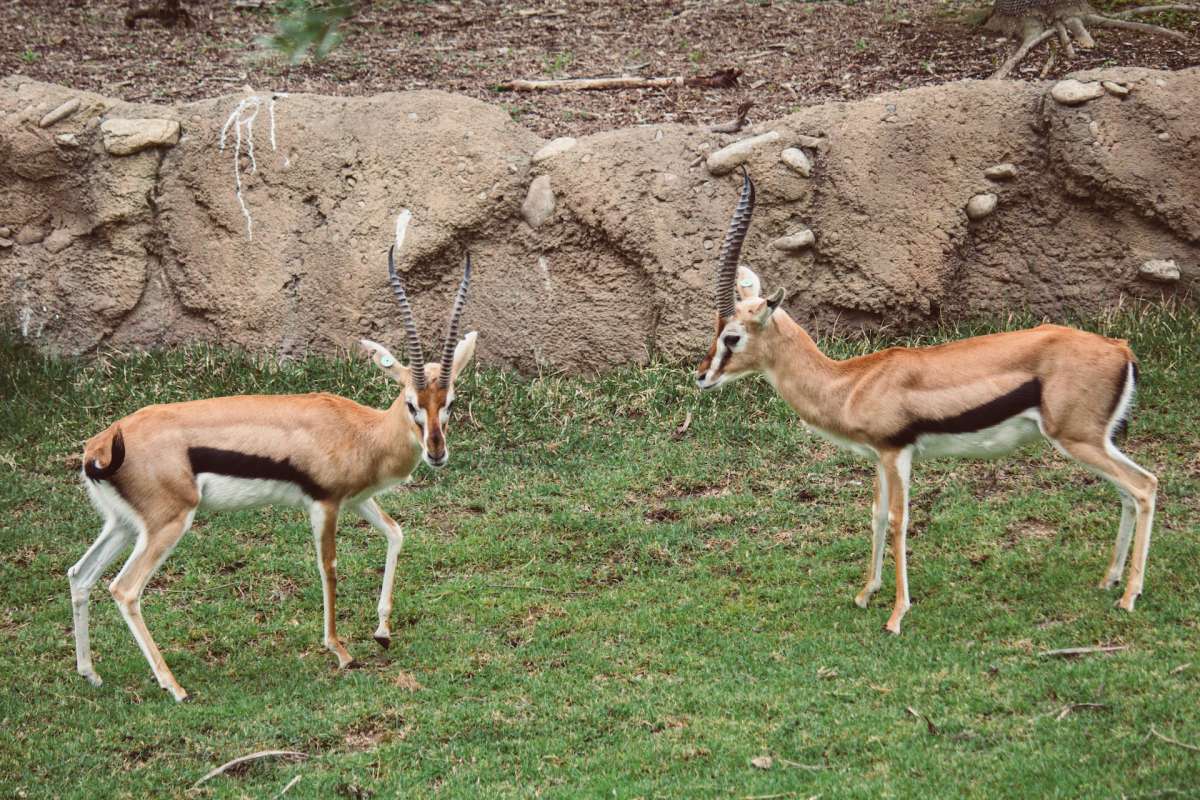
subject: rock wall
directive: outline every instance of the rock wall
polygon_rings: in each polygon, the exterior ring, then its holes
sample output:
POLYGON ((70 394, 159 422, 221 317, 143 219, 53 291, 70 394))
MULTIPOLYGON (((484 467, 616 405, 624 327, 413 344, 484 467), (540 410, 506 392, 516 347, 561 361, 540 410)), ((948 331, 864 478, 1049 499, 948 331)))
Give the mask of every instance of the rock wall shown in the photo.
POLYGON ((548 143, 516 124, 500 108, 436 91, 354 98, 250 93, 176 106, 133 105, 13 76, 0 81, 0 312, 4 324, 47 349, 64 353, 206 341, 288 356, 345 349, 364 336, 399 346, 401 323, 386 283, 385 256, 399 208, 411 208, 415 218, 399 260, 420 327, 430 345, 438 340, 467 248, 477 268, 464 324, 480 330, 480 359, 527 370, 540 365, 587 371, 645 359, 654 352, 682 358, 701 353, 712 326, 713 266, 738 189, 737 165, 746 164, 759 187, 759 205, 742 255, 769 287, 787 285, 789 311, 813 325, 916 327, 934 320, 1027 310, 1054 318, 1099 310, 1130 294, 1155 296, 1194 289, 1200 277, 1200 116, 1200 69, 1171 72, 1110 69, 1051 86, 1008 81, 967 81, 812 107, 732 136, 676 125, 652 125, 548 143))

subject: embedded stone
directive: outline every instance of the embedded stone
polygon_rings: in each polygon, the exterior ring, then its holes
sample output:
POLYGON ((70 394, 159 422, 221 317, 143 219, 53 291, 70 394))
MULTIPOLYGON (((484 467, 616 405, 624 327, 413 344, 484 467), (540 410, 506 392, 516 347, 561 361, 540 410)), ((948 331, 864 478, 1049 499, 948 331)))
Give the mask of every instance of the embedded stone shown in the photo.
POLYGON ((665 202, 671 201, 677 199, 682 185, 679 177, 673 173, 665 172, 661 172, 656 174, 652 180, 651 185, 651 193, 657 200, 665 202))
POLYGON ((982 193, 974 196, 969 200, 966 206, 966 214, 972 220, 978 220, 986 217, 992 213, 996 209, 998 202, 998 198, 995 194, 989 193, 982 193))
POLYGON ((77 98, 73 98, 61 104, 57 107, 44 115, 39 122, 39 127, 44 128, 48 127, 68 117, 80 108, 80 100, 77 98))
POLYGON ((72 133, 64 133, 55 136, 55 140, 60 146, 74 148, 79 146, 80 144, 76 135, 72 133))
POLYGON ((40 223, 32 222, 27 224, 18 231, 15 238, 16 243, 23 246, 27 246, 41 242, 46 237, 47 231, 40 223))
POLYGON ((543 175, 534 179, 530 186, 521 210, 522 216, 529 225, 536 229, 546 222, 552 216, 555 209, 555 199, 549 176, 543 175))
POLYGON ((794 140, 798 146, 811 149, 823 149, 826 143, 825 139, 806 135, 796 135, 794 140))
POLYGON ((1130 89, 1122 84, 1111 81, 1101 81, 1101 87, 1114 96, 1123 97, 1129 95, 1130 89))
POLYGON ((133 154, 152 147, 173 146, 178 142, 180 135, 180 126, 177 121, 164 119, 111 119, 103 122, 101 126, 104 148, 111 155, 120 156, 133 154))
POLYGON ((0 237, 0 249, 8 249, 12 247, 14 243, 11 239, 4 237, 0 237))
POLYGON ((43 245, 48 252, 53 253, 57 253, 69 247, 72 243, 74 238, 68 230, 64 229, 56 229, 43 241, 43 245))
POLYGON ((1060 104, 1071 106, 1078 105, 1104 95, 1104 88, 1099 82, 1082 82, 1072 79, 1057 82, 1050 90, 1051 97, 1060 104))
POLYGON ((539 163, 553 158, 574 148, 577 144, 577 139, 570 137, 560 137, 551 141, 536 152, 530 160, 534 163, 539 163))
POLYGON ((735 142, 712 153, 707 157, 706 166, 711 175, 717 176, 727 174, 746 162, 754 151, 779 139, 780 135, 776 130, 768 132, 735 142))
POLYGON ((1181 277, 1181 272, 1174 260, 1148 260, 1139 267, 1139 276, 1150 281, 1161 283, 1177 283, 1181 277))
POLYGON ((12 232, 10 228, 6 226, 0 226, 0 238, 8 238, 11 236, 12 232))
POLYGON ((794 171, 805 177, 809 177, 811 173, 812 167, 810 160, 804 152, 798 148, 791 147, 783 150, 780 155, 780 160, 794 171))
POLYGON ((776 249, 787 252, 793 252, 803 250, 812 246, 816 240, 813 232, 806 228, 795 233, 784 236, 774 241, 773 245, 776 249))
POLYGON ((1000 181, 1006 181, 1015 178, 1017 173, 1017 168, 1012 163, 1003 163, 987 168, 984 172, 985 177, 991 180, 1000 181))

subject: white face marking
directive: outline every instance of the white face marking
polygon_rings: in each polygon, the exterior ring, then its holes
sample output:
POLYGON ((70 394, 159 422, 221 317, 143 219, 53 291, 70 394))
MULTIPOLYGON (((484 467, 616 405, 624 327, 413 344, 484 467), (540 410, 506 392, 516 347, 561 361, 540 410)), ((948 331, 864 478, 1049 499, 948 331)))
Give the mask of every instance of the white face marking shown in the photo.
POLYGON ((748 335, 742 323, 737 321, 731 321, 722 330, 718 339, 716 350, 709 368, 702 379, 698 379, 697 383, 701 389, 708 389, 716 387, 748 375, 749 371, 733 374, 726 372, 717 373, 718 369, 725 364, 732 354, 745 351, 748 345, 748 335))

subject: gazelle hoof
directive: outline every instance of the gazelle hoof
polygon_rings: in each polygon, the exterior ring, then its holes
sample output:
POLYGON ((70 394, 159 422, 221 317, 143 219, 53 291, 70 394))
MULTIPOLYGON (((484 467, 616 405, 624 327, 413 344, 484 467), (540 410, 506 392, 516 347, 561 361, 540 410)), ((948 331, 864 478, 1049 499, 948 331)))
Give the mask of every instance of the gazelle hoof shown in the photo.
POLYGON ((1097 585, 1100 590, 1109 590, 1120 584, 1120 576, 1116 576, 1106 575, 1097 585))
POLYGON ((100 676, 93 671, 84 672, 82 670, 80 673, 92 686, 97 687, 102 686, 103 682, 100 676))
POLYGON ((885 626, 884 630, 890 634, 898 636, 901 632, 899 621, 889 621, 885 626))
POLYGON ((1139 595, 1127 596, 1122 597, 1115 605, 1119 608, 1132 613, 1134 610, 1135 603, 1139 595))
POLYGON ((187 692, 180 687, 175 689, 167 688, 167 691, 171 693, 175 701, 178 703, 190 702, 191 698, 187 692))
POLYGON ((390 648, 390 636, 376 634, 373 638, 382 649, 386 650, 390 648))

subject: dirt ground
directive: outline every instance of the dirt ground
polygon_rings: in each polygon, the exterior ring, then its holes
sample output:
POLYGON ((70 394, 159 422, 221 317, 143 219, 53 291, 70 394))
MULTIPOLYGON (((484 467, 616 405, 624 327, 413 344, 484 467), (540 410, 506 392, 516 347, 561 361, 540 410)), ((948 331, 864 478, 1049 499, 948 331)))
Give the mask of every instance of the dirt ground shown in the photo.
MULTIPOLYGON (((195 19, 194 27, 169 30, 145 20, 132 32, 123 25, 127 2, 79 0, 0 0, 0 16, 9 22, 0 47, 0 70, 136 101, 190 100, 238 91, 245 83, 262 90, 356 95, 417 88, 445 89, 504 105, 516 120, 546 137, 583 134, 640 123, 677 122, 708 124, 731 119, 738 104, 752 100, 751 121, 774 118, 798 107, 830 100, 851 100, 888 90, 990 75, 1012 44, 977 26, 987 7, 942 0, 871 0, 841 3, 684 1, 530 0, 514 3, 467 0, 365 3, 344 28, 347 39, 323 63, 289 67, 256 43, 297 0, 184 0, 195 19), (656 89, 530 95, 499 91, 498 84, 516 78, 704 75, 725 67, 744 70, 738 86, 726 90, 656 89)), ((1052 78, 1073 70, 1112 65, 1179 68, 1200 63, 1200 15, 1173 14, 1146 19, 1191 33, 1187 43, 1111 29, 1096 30, 1097 47, 1068 60, 1060 53, 1047 74, 1052 78)), ((1038 77, 1050 52, 1042 47, 1013 77, 1038 77)))

